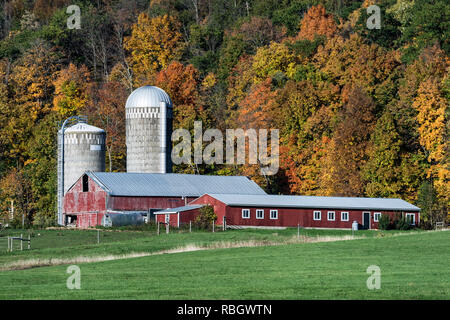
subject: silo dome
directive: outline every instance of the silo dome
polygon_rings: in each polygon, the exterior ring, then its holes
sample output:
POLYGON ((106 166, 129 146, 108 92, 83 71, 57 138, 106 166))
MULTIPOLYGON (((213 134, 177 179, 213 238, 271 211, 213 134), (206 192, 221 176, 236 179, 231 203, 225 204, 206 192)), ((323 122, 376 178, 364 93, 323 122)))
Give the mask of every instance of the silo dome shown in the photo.
POLYGON ((126 108, 136 108, 155 107, 159 107, 161 102, 165 102, 168 108, 172 108, 172 102, 169 96, 165 91, 160 88, 153 86, 144 86, 137 89, 131 93, 127 100, 126 104, 126 108))
POLYGON ((126 134, 127 156, 127 172, 158 173, 168 173, 172 172, 171 152, 172 148, 171 138, 172 130, 173 105, 169 95, 163 90, 154 86, 145 86, 135 90, 128 98, 126 104, 126 134))
MULTIPOLYGON (((80 122, 64 130, 64 195, 72 185, 81 177, 84 172, 88 171, 101 172, 105 171, 105 147, 106 133, 104 130, 88 124, 80 122)), ((62 135, 60 131, 58 135, 62 135)))

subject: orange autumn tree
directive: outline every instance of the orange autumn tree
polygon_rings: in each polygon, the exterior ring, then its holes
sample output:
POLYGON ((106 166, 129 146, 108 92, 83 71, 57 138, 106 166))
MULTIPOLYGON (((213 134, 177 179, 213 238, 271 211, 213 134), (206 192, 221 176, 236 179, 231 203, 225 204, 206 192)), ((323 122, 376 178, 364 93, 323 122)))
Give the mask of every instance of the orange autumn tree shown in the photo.
MULTIPOLYGON (((272 83, 271 78, 267 78, 265 81, 256 84, 251 87, 249 92, 239 105, 237 112, 237 126, 245 130, 250 129, 255 129, 258 135, 258 129, 268 129, 268 153, 270 154, 271 150, 270 145, 270 129, 275 127, 274 117, 277 113, 275 101, 277 93, 272 90, 272 83)), ((268 178, 261 175, 261 164, 250 164, 249 151, 249 140, 246 139, 246 163, 240 169, 242 175, 249 176, 262 186, 266 186, 268 182, 268 178)))
POLYGON ((289 80, 283 89, 281 89, 277 100, 281 114, 277 124, 282 130, 282 138, 280 150, 280 167, 286 176, 289 184, 288 192, 296 194, 315 195, 321 195, 322 190, 320 183, 325 155, 328 150, 332 125, 331 120, 334 116, 335 102, 340 98, 338 87, 325 82, 314 84, 308 81, 295 82, 289 80))
POLYGON ((88 105, 84 110, 92 123, 106 131, 106 153, 107 169, 109 172, 122 171, 126 170, 125 121, 125 111, 124 107, 129 93, 125 85, 119 82, 110 81, 106 83, 101 84, 91 89, 91 99, 88 105))
POLYGON ((132 26, 132 35, 127 37, 124 42, 124 48, 130 52, 129 62, 135 75, 135 81, 137 85, 142 85, 152 81, 155 73, 167 67, 171 61, 179 57, 183 49, 182 35, 178 31, 181 25, 175 17, 167 15, 151 18, 145 13, 141 13, 138 18, 138 22, 132 26))
POLYGON ((321 4, 311 7, 306 13, 300 23, 300 30, 297 36, 297 39, 302 39, 313 40, 317 36, 323 36, 330 37, 336 32, 337 28, 334 18, 332 14, 328 14, 323 6, 321 4))
POLYGON ((323 171, 322 188, 323 192, 328 195, 345 196, 359 196, 364 193, 364 184, 361 172, 369 157, 370 135, 372 133, 375 119, 373 113, 375 110, 375 105, 370 97, 360 87, 354 87, 349 92, 347 102, 344 106, 339 115, 339 121, 333 133, 333 136, 328 148, 327 153, 326 165, 323 171))
POLYGON ((200 120, 207 121, 207 116, 205 110, 201 104, 199 98, 199 86, 200 84, 198 71, 192 64, 185 66, 179 62, 174 61, 166 68, 157 74, 155 80, 155 85, 166 91, 170 96, 174 106, 174 129, 181 128, 188 129, 188 130, 193 128, 195 120, 200 120))

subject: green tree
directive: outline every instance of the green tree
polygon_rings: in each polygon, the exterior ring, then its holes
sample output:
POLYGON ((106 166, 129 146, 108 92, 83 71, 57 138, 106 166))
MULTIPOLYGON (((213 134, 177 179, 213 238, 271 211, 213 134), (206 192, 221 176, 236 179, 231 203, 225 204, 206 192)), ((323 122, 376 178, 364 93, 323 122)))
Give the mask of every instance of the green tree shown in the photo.
POLYGON ((400 150, 402 143, 399 135, 396 130, 394 121, 392 116, 389 112, 385 112, 377 122, 371 140, 372 150, 370 153, 370 157, 363 169, 363 175, 367 182, 365 188, 366 194, 372 197, 396 197, 400 196, 401 188, 401 182, 399 168, 401 160, 400 157, 400 150))
POLYGON ((217 220, 217 216, 214 211, 213 207, 209 205, 202 207, 199 209, 200 213, 196 218, 194 224, 199 228, 203 229, 207 229, 211 227, 212 223, 216 221, 217 220))

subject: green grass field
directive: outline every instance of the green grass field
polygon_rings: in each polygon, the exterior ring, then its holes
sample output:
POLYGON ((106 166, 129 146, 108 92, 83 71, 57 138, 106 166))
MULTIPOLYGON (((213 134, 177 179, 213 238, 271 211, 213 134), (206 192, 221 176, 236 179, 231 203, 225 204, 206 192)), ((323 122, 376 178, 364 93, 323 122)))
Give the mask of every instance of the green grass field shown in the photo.
MULTIPOLYGON (((383 238, 378 231, 363 231, 365 239, 318 243, 307 243, 245 248, 219 249, 158 255, 110 261, 78 264, 81 270, 81 290, 70 290, 65 286, 68 277, 66 265, 0 272, 0 299, 450 299, 450 232, 412 232, 397 236, 384 232, 383 238), (365 284, 369 275, 366 271, 369 265, 378 265, 381 270, 381 290, 369 290, 365 284)), ((156 236, 145 236, 145 232, 127 235, 132 240, 124 240, 122 235, 109 235, 119 240, 100 244, 75 244, 71 247, 45 248, 9 255, 2 252, 0 256, 2 263, 39 255, 69 256, 83 254, 89 255, 137 251, 153 252, 190 243, 208 243, 216 241, 270 240, 291 237, 296 234, 296 229, 278 230, 244 230, 210 233, 175 234, 156 236)), ((352 232, 339 230, 301 230, 312 237, 323 235, 347 235, 352 232)), ((43 233, 50 241, 53 230, 43 233)))
MULTIPOLYGON (((0 231, 0 267, 6 263, 24 259, 67 258, 81 256, 93 256, 109 254, 124 254, 132 252, 154 252, 169 249, 188 244, 204 245, 210 243, 225 241, 230 242, 254 240, 259 241, 283 241, 297 235, 296 227, 283 230, 263 230, 259 229, 229 230, 225 232, 188 232, 164 234, 157 236, 154 230, 144 231, 100 231, 100 246, 97 242, 97 230, 6 230, 0 231), (11 253, 7 253, 7 236, 20 236, 21 233, 27 239, 29 231, 32 235, 32 250, 17 251, 18 241, 15 246, 16 250, 11 253)), ((347 236, 353 233, 348 230, 331 230, 301 229, 301 235, 310 237, 323 236, 347 236)), ((397 233, 392 231, 386 232, 381 232, 369 230, 360 230, 356 235, 366 237, 375 237, 381 234, 391 235, 397 233)))

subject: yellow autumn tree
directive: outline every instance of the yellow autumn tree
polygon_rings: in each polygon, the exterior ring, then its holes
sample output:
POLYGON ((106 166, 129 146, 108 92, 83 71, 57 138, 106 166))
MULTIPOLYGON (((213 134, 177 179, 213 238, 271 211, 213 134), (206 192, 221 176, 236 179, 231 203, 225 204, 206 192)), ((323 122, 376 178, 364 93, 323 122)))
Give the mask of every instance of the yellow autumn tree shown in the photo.
POLYGON ((151 18, 145 13, 141 13, 138 18, 138 22, 132 26, 132 35, 124 40, 124 48, 130 52, 129 62, 134 73, 135 81, 135 85, 142 85, 152 81, 155 74, 169 65, 171 61, 179 57, 183 49, 182 35, 179 31, 180 25, 175 17, 166 15, 151 18))
POLYGON ((65 117, 68 117, 76 114, 80 110, 84 108, 89 100, 88 90, 90 81, 90 74, 86 66, 82 66, 78 69, 72 62, 68 67, 60 71, 57 78, 54 82, 55 92, 53 103, 55 110, 65 117))
POLYGON ((449 180, 450 176, 448 154, 447 155, 449 144, 447 134, 447 127, 446 111, 448 108, 448 102, 441 93, 439 81, 434 78, 430 78, 421 84, 417 92, 418 94, 413 103, 413 107, 418 111, 417 120, 419 124, 418 133, 419 131, 419 142, 428 152, 428 161, 431 165, 429 170, 428 175, 433 178, 435 188, 439 196, 449 202, 450 194, 449 180))
POLYGON ((269 46, 262 47, 258 49, 253 59, 252 68, 254 72, 255 76, 254 81, 256 83, 263 81, 268 77, 272 77, 274 75, 278 72, 286 73, 287 70, 290 64, 294 63, 295 57, 289 50, 285 44, 281 43, 271 42, 269 46))

